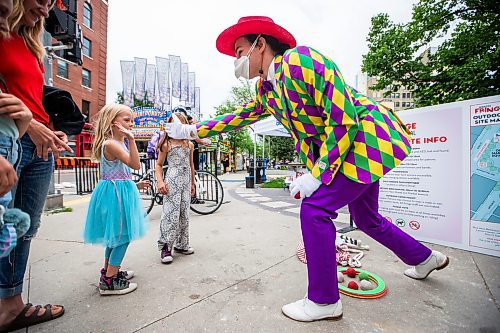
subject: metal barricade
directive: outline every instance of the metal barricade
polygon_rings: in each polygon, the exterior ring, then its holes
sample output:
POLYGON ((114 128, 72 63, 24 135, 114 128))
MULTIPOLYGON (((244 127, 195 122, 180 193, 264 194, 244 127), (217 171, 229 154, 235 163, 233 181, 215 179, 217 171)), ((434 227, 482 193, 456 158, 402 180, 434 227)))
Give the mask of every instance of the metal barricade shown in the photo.
POLYGON ((202 150, 204 151, 200 151, 199 155, 200 161, 199 166, 200 166, 199 170, 202 171, 206 171, 211 172, 217 175, 217 155, 216 151, 212 150, 202 150))
POLYGON ((99 163, 93 161, 89 158, 75 158, 75 165, 74 169, 75 171, 76 191, 79 196, 84 194, 91 193, 94 189, 99 179, 99 163))
POLYGON ((148 157, 146 158, 142 158, 140 159, 141 165, 140 170, 136 171, 137 170, 131 170, 141 175, 143 175, 149 171, 151 169, 155 169, 156 161, 156 159, 152 157, 148 157))

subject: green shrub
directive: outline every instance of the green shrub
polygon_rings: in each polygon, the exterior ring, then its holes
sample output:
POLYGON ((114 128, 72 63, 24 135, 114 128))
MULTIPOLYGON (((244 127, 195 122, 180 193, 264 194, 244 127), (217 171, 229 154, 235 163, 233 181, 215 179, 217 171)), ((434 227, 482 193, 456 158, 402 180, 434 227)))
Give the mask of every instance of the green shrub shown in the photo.
POLYGON ((278 177, 280 178, 273 179, 262 184, 261 187, 264 188, 284 188, 285 186, 285 177, 278 177))

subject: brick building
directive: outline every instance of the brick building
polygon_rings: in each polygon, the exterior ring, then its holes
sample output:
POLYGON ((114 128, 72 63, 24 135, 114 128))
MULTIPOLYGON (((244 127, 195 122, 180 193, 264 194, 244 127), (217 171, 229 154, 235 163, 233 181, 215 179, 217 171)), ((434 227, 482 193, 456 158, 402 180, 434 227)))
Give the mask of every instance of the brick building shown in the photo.
POLYGON ((356 78, 355 88, 362 93, 380 103, 383 103, 387 106, 397 111, 405 110, 406 109, 410 109, 414 107, 414 99, 413 92, 402 87, 397 92, 393 92, 388 96, 384 98, 384 94, 387 92, 386 90, 378 91, 371 89, 377 82, 377 78, 369 76, 366 73, 358 72, 356 78))
POLYGON ((77 21, 81 28, 82 36, 82 49, 83 65, 81 66, 59 59, 53 59, 53 85, 69 91, 80 108, 90 121, 106 103, 106 74, 107 52, 108 5, 108 1, 102 0, 77 0, 77 21))

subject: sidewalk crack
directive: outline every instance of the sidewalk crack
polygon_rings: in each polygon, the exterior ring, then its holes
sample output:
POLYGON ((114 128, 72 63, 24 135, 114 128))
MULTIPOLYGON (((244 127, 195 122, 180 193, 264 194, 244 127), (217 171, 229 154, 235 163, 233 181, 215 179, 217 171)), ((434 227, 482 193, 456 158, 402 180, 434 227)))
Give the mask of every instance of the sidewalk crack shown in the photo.
POLYGON ((481 277, 486 288, 498 311, 500 312, 500 307, 489 286, 486 281, 484 276, 474 258, 472 254, 471 255, 472 261, 473 261, 481 277))
POLYGON ((199 303, 211 298, 216 295, 221 293, 233 287, 251 279, 277 266, 290 259, 295 257, 295 254, 290 256, 262 270, 244 279, 238 281, 226 287, 216 291, 192 303, 174 311, 168 314, 145 325, 138 329, 133 331, 133 333, 139 332, 148 327, 154 324, 174 315, 199 303))
POLYGON ((84 244, 84 242, 83 241, 69 240, 54 239, 40 238, 36 238, 36 240, 46 241, 53 242, 71 243, 84 244))

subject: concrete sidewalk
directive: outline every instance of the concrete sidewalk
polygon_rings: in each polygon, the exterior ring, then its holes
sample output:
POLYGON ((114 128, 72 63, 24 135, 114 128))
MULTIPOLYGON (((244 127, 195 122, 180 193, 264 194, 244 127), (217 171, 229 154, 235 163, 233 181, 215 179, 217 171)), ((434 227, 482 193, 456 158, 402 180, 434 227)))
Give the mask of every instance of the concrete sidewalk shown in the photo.
POLYGON ((98 295, 97 285, 104 252, 102 247, 83 245, 81 236, 88 199, 72 200, 73 212, 45 216, 37 239, 33 241, 25 288, 25 299, 35 304, 64 304, 67 312, 61 319, 31 328, 30 332, 344 332, 500 332, 500 300, 499 259, 435 245, 429 246, 444 252, 450 257, 451 263, 445 270, 433 273, 426 281, 416 281, 402 276, 406 266, 391 253, 358 231, 352 232, 351 236, 361 239, 372 247, 362 260, 364 269, 374 272, 385 280, 389 290, 387 296, 374 300, 363 300, 342 296, 344 320, 333 322, 298 323, 281 315, 281 305, 302 298, 306 292, 307 278, 306 266, 296 259, 295 250, 301 236, 299 218, 260 208, 243 197, 235 195, 237 189, 244 187, 244 174, 222 175, 226 203, 214 214, 203 217, 192 213, 190 230, 191 244, 197 251, 193 256, 175 256, 172 265, 161 265, 156 245, 161 207, 155 207, 151 215, 150 229, 146 237, 130 246, 124 262, 124 269, 134 269, 137 275, 133 280, 139 284, 138 290, 129 295, 113 297, 102 297, 98 295))

